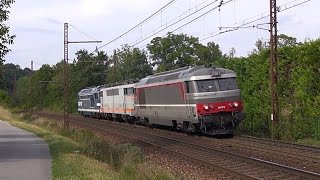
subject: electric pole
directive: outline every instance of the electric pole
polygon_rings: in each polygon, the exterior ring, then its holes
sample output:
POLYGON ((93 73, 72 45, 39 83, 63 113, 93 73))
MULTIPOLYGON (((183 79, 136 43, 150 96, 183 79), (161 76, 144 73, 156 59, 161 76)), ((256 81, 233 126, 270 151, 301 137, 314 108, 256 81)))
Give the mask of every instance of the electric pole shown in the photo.
POLYGON ((68 75, 68 23, 65 23, 64 26, 64 127, 67 128, 69 127, 68 110, 68 75))
POLYGON ((17 79, 16 75, 17 71, 16 68, 15 68, 13 76, 13 102, 15 107, 17 103, 16 92, 16 79, 17 79))
POLYGON ((68 114, 69 108, 69 98, 68 94, 69 90, 69 83, 68 85, 69 80, 68 59, 68 54, 69 44, 80 43, 100 43, 103 41, 72 41, 72 42, 68 40, 68 34, 69 25, 68 23, 64 23, 64 126, 65 128, 69 128, 69 118, 68 114))
POLYGON ((276 0, 270 0, 270 50, 271 48, 270 55, 270 75, 271 83, 270 87, 271 91, 271 110, 272 130, 272 139, 274 139, 274 134, 275 124, 278 123, 279 119, 279 109, 278 88, 278 59, 277 46, 278 42, 277 33, 277 5, 276 0))
POLYGON ((30 99, 29 103, 27 103, 29 107, 27 108, 32 116, 33 110, 33 101, 32 96, 33 98, 32 93, 32 82, 33 66, 33 61, 31 61, 31 67, 30 65, 31 71, 29 83, 29 92, 28 94, 30 99))

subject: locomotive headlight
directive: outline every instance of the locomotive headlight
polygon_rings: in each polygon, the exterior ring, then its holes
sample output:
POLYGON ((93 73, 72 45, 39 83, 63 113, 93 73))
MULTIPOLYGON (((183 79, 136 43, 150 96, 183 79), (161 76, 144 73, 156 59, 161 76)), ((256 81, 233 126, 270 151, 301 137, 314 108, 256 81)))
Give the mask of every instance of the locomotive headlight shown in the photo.
POLYGON ((238 107, 239 106, 238 102, 235 102, 233 103, 234 107, 238 107))
POLYGON ((209 111, 209 106, 207 105, 202 106, 205 108, 203 109, 207 111, 208 109, 209 111))

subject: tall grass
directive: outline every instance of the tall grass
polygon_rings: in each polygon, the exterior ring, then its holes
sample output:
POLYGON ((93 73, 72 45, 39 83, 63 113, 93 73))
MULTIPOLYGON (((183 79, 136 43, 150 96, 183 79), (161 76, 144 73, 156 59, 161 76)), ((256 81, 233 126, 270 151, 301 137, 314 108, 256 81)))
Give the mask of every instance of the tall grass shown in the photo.
POLYGON ((9 112, 0 107, 0 117, 14 125, 26 130, 32 132, 45 139, 49 144, 51 155, 53 159, 52 164, 53 178, 56 179, 135 179, 174 179, 181 178, 166 171, 156 168, 144 166, 144 157, 140 148, 131 144, 113 145, 107 142, 104 138, 100 137, 91 130, 76 128, 64 129, 61 123, 54 121, 32 117, 26 114, 22 115, 21 114, 12 116, 9 112))

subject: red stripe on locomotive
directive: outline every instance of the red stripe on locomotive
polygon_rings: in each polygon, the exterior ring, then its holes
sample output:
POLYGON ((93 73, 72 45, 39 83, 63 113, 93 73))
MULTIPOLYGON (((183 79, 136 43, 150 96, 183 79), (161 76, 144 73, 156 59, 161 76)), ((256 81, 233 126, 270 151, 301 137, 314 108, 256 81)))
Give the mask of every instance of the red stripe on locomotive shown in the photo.
POLYGON ((202 115, 217 113, 222 112, 228 112, 241 111, 243 107, 242 101, 240 100, 237 101, 223 102, 208 103, 202 104, 197 104, 196 106, 197 110, 197 114, 202 115))

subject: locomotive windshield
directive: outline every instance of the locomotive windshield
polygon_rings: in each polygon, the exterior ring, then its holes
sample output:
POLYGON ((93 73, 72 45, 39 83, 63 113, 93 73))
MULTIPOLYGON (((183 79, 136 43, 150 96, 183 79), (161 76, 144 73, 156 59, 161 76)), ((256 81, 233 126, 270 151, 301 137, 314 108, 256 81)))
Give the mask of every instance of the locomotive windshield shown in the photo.
POLYGON ((225 78, 223 79, 217 79, 203 80, 197 81, 198 91, 201 92, 211 92, 222 91, 233 90, 238 89, 235 78, 225 78))
POLYGON ((213 92, 217 91, 216 85, 215 81, 217 80, 199 80, 201 81, 197 81, 198 91, 201 92, 213 92))
POLYGON ((218 80, 220 91, 233 90, 238 89, 236 82, 236 79, 234 78, 226 78, 224 79, 218 79, 218 80))

